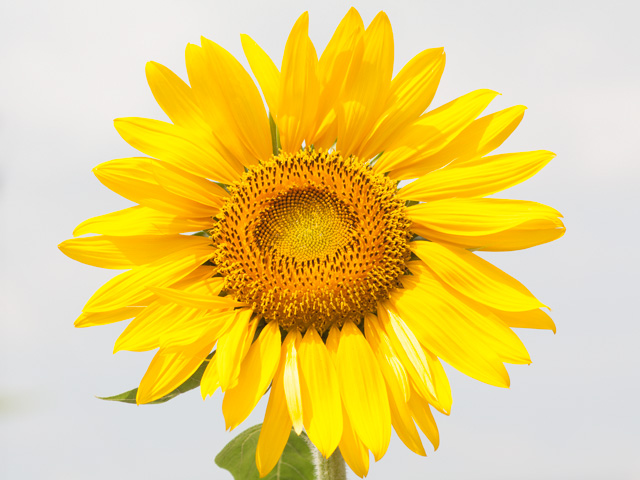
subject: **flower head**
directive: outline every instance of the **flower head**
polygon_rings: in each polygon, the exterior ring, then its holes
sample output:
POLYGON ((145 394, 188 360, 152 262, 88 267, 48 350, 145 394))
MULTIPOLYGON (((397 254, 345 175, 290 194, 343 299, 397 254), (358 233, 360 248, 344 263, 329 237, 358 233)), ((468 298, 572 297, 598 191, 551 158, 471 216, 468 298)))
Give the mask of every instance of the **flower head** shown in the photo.
POLYGON ((518 250, 557 239, 565 232, 558 211, 535 202, 484 198, 531 177, 555 156, 546 150, 486 156, 503 143, 524 116, 522 105, 480 117, 497 92, 479 89, 429 111, 446 59, 442 48, 423 50, 393 77, 393 37, 388 17, 380 12, 366 29, 356 9, 350 9, 319 59, 308 35, 308 15, 303 13, 290 32, 280 70, 252 39, 242 35, 243 49, 269 109, 250 75, 232 55, 208 39, 186 48, 189 86, 163 65, 150 62, 146 70, 151 91, 171 122, 137 118, 117 119, 114 125, 125 140, 148 157, 119 159, 101 164, 93 171, 105 186, 139 205, 84 221, 60 248, 71 258, 103 268, 125 269, 91 296, 75 326, 84 327, 132 319, 116 342, 115 350, 145 351, 158 349, 138 388, 137 403, 149 403, 171 392, 207 362, 200 386, 203 398, 220 388, 224 392, 223 411, 228 428, 239 426, 269 389, 269 400, 255 459, 263 476, 277 463, 292 428, 303 431, 326 457, 339 447, 347 463, 361 477, 369 470, 369 452, 381 459, 388 446, 392 427, 410 450, 425 455, 418 427, 437 449, 439 439, 431 409, 449 415, 452 397, 441 360, 473 378, 497 386, 509 386, 505 363, 530 364, 528 353, 511 328, 555 328, 544 307, 523 285, 472 252, 518 250))

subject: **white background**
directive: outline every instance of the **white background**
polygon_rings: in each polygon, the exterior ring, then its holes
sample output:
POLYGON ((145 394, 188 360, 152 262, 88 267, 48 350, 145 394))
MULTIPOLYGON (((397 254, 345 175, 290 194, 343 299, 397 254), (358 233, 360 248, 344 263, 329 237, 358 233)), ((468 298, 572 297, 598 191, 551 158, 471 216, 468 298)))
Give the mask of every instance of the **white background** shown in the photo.
MULTIPOLYGON (((389 14, 395 33, 396 71, 423 48, 445 46, 448 61, 434 107, 477 88, 491 88, 503 93, 490 108, 494 110, 521 103, 529 107, 522 125, 499 151, 550 149, 559 156, 536 177, 502 195, 550 204, 564 213, 568 232, 562 240, 530 250, 484 256, 527 284, 542 301, 552 306, 559 333, 521 331, 534 365, 509 367, 513 386, 508 390, 489 387, 449 369, 455 401, 451 417, 437 416, 442 440, 440 449, 425 459, 412 453, 394 437, 385 459, 371 466, 369 479, 640 479, 638 395, 638 216, 639 38, 635 2, 397 1, 355 3, 367 24, 381 8, 389 14)), ((298 14, 310 10, 312 38, 320 52, 350 4, 338 2, 137 1, 3 1, 0 10, 0 324, 0 477, 4 479, 231 479, 212 459, 236 433, 225 433, 219 393, 204 403, 196 390, 165 405, 140 407, 103 402, 93 396, 115 394, 136 386, 152 355, 123 352, 113 356, 110 350, 123 325, 76 329, 72 325, 86 299, 114 273, 70 261, 55 248, 84 219, 128 206, 127 202, 100 185, 90 171, 99 162, 135 154, 112 127, 112 119, 129 115, 165 119, 145 84, 144 65, 149 59, 165 64, 185 78, 184 47, 203 35, 222 45, 244 62, 238 34, 249 33, 280 64, 285 39, 298 14)), ((263 402, 239 430, 262 421, 263 402)))

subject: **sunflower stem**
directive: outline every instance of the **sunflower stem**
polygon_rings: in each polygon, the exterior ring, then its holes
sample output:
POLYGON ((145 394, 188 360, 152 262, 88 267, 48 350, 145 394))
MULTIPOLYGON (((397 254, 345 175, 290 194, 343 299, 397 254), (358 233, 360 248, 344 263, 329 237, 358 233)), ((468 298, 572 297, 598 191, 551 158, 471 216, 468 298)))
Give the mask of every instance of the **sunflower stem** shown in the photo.
POLYGON ((326 459, 310 440, 308 437, 304 437, 308 444, 313 456, 313 460, 316 471, 316 480, 346 480, 346 464, 338 447, 332 455, 327 458, 326 459))

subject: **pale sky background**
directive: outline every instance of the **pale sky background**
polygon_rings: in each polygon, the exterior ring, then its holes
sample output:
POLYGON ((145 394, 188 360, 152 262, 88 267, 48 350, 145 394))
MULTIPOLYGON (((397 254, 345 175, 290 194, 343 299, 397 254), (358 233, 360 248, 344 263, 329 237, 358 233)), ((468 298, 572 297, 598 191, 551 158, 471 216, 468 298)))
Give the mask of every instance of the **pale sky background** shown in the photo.
MULTIPOLYGON (((426 459, 413 454, 394 436, 387 455, 370 469, 369 479, 495 480, 556 479, 640 479, 638 319, 638 223, 640 68, 637 2, 553 1, 353 1, 367 24, 381 8, 389 14, 395 34, 396 70, 422 49, 444 45, 448 63, 433 107, 480 87, 502 92, 490 111, 517 104, 529 106, 523 123, 499 151, 550 149, 559 156, 533 179, 502 194, 506 197, 533 200, 554 206, 564 214, 568 233, 558 242, 524 251, 484 256, 524 282, 552 311, 559 332, 519 331, 535 363, 530 366, 509 366, 513 386, 508 390, 487 386, 448 368, 455 401, 451 417, 437 416, 442 447, 426 459)), ((93 395, 113 395, 136 386, 153 354, 110 353, 122 324, 74 330, 73 322, 87 298, 114 273, 81 264, 64 257, 55 247, 84 219, 128 206, 128 202, 101 186, 90 171, 97 163, 135 154, 111 126, 114 118, 129 115, 165 119, 145 84, 144 65, 149 59, 163 63, 185 77, 184 48, 203 35, 219 43, 245 63, 238 34, 249 33, 280 64, 286 38, 298 14, 310 10, 312 39, 320 52, 351 3, 272 0, 267 2, 135 0, 123 1, 3 1, 0 7, 0 330, 0 478, 61 480, 146 479, 231 479, 231 475, 214 465, 214 456, 237 432, 225 433, 219 394, 203 403, 197 390, 163 405, 138 407, 99 401, 93 395)), ((262 421, 264 401, 238 431, 262 421)))

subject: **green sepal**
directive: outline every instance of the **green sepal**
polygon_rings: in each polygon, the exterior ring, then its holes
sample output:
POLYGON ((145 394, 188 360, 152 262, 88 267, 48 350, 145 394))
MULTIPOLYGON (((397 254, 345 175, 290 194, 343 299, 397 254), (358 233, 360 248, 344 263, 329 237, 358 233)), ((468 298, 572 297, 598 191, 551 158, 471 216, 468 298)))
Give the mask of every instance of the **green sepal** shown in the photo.
POLYGON ((272 145, 272 149, 273 155, 279 155, 281 147, 279 131, 274 119, 269 112, 269 122, 271 135, 272 145))
MULTIPOLYGON (((212 352, 198 368, 195 373, 182 384, 170 393, 148 404, 157 404, 164 403, 172 399, 181 394, 199 387, 204 372, 210 360, 216 352, 212 352)), ((132 404, 136 404, 136 399, 138 388, 133 389, 128 391, 114 396, 106 397, 96 397, 99 399, 109 401, 114 401, 132 404)))
MULTIPOLYGON (((215 461, 218 466, 227 470, 233 475, 234 480, 261 480, 256 465, 255 456, 262 423, 249 428, 238 435, 228 443, 216 457, 215 461)), ((304 431, 299 437, 292 428, 288 441, 278 462, 271 472, 265 476, 262 480, 315 480, 316 476, 312 453, 307 442, 304 431)))

